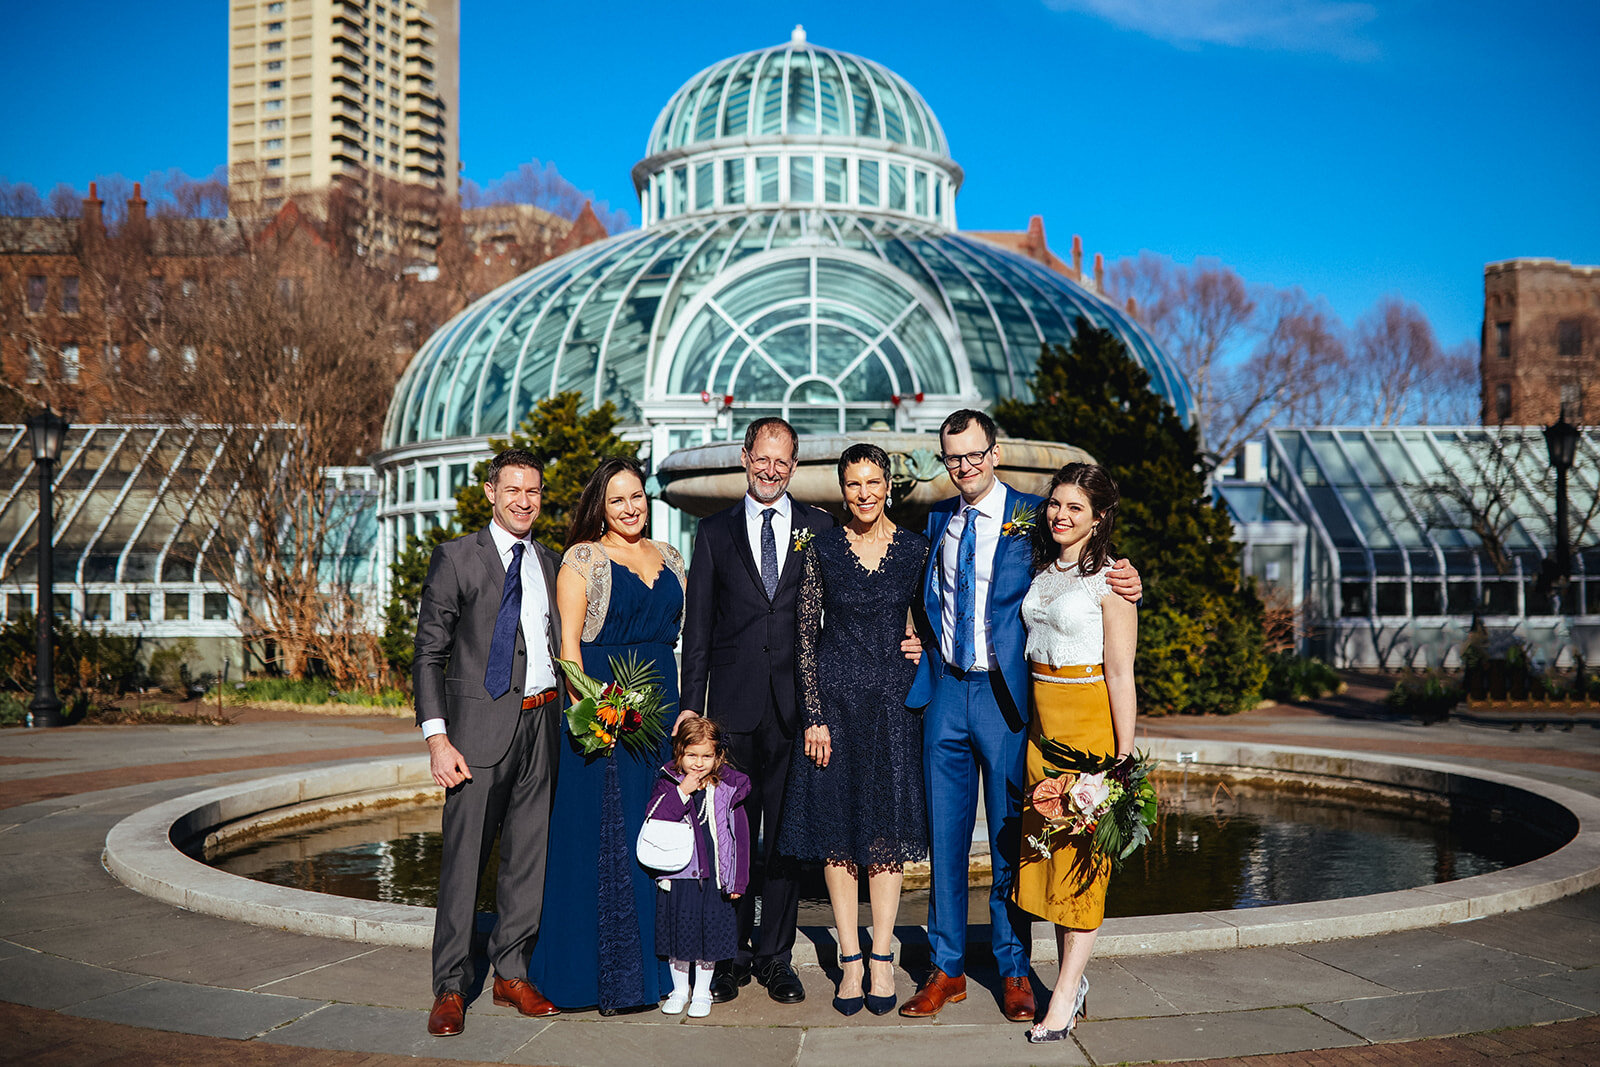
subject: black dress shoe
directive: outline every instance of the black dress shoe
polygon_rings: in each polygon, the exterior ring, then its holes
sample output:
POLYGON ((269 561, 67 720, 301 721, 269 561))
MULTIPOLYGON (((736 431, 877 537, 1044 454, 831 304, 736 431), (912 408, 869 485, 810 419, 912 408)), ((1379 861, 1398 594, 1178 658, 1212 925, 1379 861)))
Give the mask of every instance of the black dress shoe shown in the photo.
POLYGON ((710 989, 713 1003, 724 1003, 734 1000, 738 995, 740 987, 748 984, 752 980, 750 967, 734 964, 725 969, 718 969, 714 975, 710 989))
POLYGON ((796 1004, 805 1000, 805 992, 797 974, 787 962, 780 960, 772 960, 756 972, 756 977, 767 990, 770 998, 779 1004, 796 1004))

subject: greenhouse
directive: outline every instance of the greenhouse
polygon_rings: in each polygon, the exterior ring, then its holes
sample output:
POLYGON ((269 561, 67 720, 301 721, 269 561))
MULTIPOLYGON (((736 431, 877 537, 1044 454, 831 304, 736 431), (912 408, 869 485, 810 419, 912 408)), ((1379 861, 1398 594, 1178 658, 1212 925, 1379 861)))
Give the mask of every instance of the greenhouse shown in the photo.
POLYGON ((1480 622, 1495 640, 1519 639, 1551 663, 1581 656, 1593 664, 1600 646, 1600 442, 1591 430, 1581 431, 1568 480, 1571 583, 1555 581, 1557 481, 1541 427, 1302 428, 1267 431, 1261 478, 1223 479, 1216 488, 1243 540, 1246 568, 1269 594, 1295 604, 1306 648, 1342 666, 1454 666, 1469 629, 1480 622))
MULTIPOLYGON (((96 424, 68 428, 54 476, 53 596, 57 618, 109 633, 143 638, 157 646, 188 639, 195 647, 194 667, 213 671, 231 660, 236 671, 245 666, 240 644, 242 613, 223 579, 236 564, 217 544, 215 521, 249 521, 234 506, 238 490, 217 472, 227 469, 226 450, 260 448, 263 430, 196 426, 96 424)), ((14 622, 37 608, 39 480, 25 426, 0 425, 0 617, 14 622)), ((319 563, 322 580, 367 602, 376 628, 376 474, 369 468, 338 468, 328 471, 331 509, 328 547, 319 563)))
MULTIPOLYGON (((875 62, 811 44, 798 27, 788 43, 718 62, 692 78, 666 103, 648 136, 645 157, 632 171, 645 226, 568 253, 529 272, 474 303, 439 330, 414 357, 396 390, 376 464, 382 475, 387 550, 449 516, 454 494, 491 438, 509 435, 539 400, 565 390, 579 390, 589 404, 613 403, 647 459, 735 436, 755 417, 781 414, 803 432, 850 433, 869 428, 930 431, 954 408, 1025 396, 1042 345, 1070 343, 1080 318, 1116 334, 1151 375, 1153 387, 1189 419, 1193 401, 1183 376, 1130 315, 1086 286, 1019 253, 956 231, 955 198, 963 179, 932 110, 906 81, 875 62)), ((674 537, 680 519, 659 503, 654 529, 674 537)))

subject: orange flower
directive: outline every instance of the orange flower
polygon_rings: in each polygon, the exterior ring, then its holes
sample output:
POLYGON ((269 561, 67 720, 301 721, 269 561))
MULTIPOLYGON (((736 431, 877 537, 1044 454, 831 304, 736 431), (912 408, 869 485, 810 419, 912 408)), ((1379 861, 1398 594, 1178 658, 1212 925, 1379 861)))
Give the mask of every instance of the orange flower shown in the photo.
POLYGON ((601 704, 597 709, 597 718, 609 726, 616 726, 621 720, 622 714, 620 709, 610 704, 601 704))
POLYGON ((1056 778, 1045 778, 1036 785, 1032 794, 1032 800, 1035 810, 1046 819, 1059 818, 1063 814, 1062 797, 1065 789, 1063 778, 1056 778))

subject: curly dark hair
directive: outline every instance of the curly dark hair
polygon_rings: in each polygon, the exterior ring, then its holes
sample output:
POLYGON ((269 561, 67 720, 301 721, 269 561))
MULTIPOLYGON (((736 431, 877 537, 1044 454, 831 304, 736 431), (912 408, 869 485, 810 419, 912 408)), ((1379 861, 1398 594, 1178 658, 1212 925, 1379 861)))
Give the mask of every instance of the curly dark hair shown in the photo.
POLYGON ((1084 544, 1079 560, 1082 573, 1093 574, 1107 566, 1111 558, 1109 546, 1120 498, 1118 487, 1107 471, 1098 464, 1076 462, 1065 465, 1052 478, 1043 495, 1045 500, 1038 506, 1032 541, 1032 560, 1034 573, 1039 572, 1059 558, 1060 550, 1051 533, 1047 510, 1055 491, 1066 484, 1083 490, 1098 523, 1084 544))
POLYGON ((645 482, 645 475, 641 466, 635 459, 624 457, 613 457, 602 461, 586 484, 574 508, 565 543, 569 546, 598 540, 605 530, 605 498, 611 479, 625 472, 634 474, 643 486, 645 482))

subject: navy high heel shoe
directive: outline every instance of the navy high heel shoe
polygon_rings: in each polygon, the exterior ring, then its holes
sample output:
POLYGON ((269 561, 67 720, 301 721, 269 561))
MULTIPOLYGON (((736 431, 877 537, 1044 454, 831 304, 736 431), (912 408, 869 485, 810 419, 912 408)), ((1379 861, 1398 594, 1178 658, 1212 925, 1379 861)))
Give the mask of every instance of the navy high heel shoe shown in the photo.
MULTIPOLYGON (((836 995, 833 999, 832 1004, 836 1011, 845 1016, 852 1016, 860 1011, 866 1001, 865 997, 860 995, 853 997, 847 998, 836 995)), ((843 965, 853 962, 859 962, 864 958, 860 951, 850 956, 840 956, 838 960, 842 970, 843 965)))
MULTIPOLYGON (((891 981, 889 996, 879 996, 869 992, 865 997, 866 1008, 875 1015, 885 1015, 896 1008, 897 998, 893 991, 893 986, 891 981)), ((871 953, 870 958, 874 960, 894 963, 892 954, 881 954, 871 953)))

